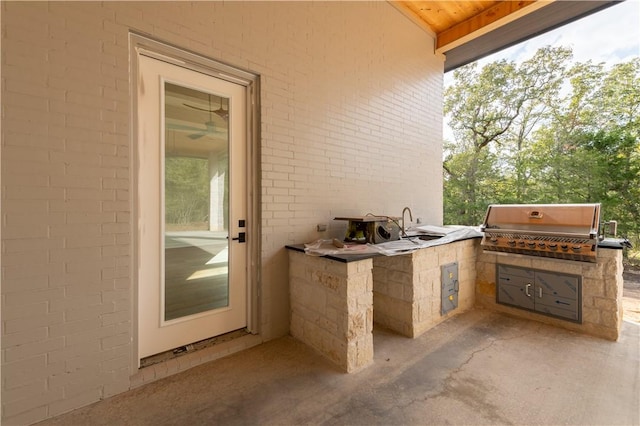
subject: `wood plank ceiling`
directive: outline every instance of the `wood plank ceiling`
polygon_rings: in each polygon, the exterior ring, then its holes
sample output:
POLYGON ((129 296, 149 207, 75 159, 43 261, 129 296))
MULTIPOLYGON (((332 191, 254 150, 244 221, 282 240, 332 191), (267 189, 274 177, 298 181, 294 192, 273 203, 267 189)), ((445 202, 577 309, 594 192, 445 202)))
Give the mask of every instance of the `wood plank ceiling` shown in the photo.
POLYGON ((436 52, 443 53, 470 40, 508 23, 549 4, 551 1, 538 0, 502 1, 463 1, 446 0, 442 1, 396 1, 396 6, 406 14, 411 15, 412 19, 437 36, 436 52))

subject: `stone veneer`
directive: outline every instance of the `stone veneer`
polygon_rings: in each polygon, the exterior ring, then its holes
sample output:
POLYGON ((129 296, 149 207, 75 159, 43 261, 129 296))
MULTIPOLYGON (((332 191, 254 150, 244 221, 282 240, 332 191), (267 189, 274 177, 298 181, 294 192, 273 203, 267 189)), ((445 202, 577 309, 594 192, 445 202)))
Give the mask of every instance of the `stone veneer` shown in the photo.
POLYGON ((374 322, 401 334, 413 338, 422 334, 434 326, 452 316, 469 309, 474 306, 476 247, 476 240, 470 239, 418 250, 405 255, 388 257, 377 257, 373 259, 374 322), (458 279, 459 283, 458 308, 448 312, 444 315, 441 314, 441 265, 458 262, 458 279))
POLYGON ((357 371, 373 362, 373 301, 372 277, 373 259, 367 259, 346 263, 325 258, 306 255, 305 253, 289 250, 289 274, 291 309, 291 335, 315 349, 346 371, 351 372, 357 371))
POLYGON ((615 341, 619 338, 622 324, 622 302, 623 280, 622 250, 598 248, 597 263, 573 262, 546 258, 509 254, 483 252, 479 247, 476 265, 476 302, 479 306, 581 332, 615 341), (496 303, 496 263, 502 264, 577 275, 582 276, 582 324, 575 323, 496 303))
POLYGON ((324 257, 309 256, 300 251, 289 250, 289 274, 291 306, 291 335, 314 348, 347 372, 360 370, 373 362, 373 322, 406 336, 415 338, 447 319, 474 307, 482 307, 612 340, 619 339, 622 323, 622 250, 599 248, 597 263, 578 262, 502 253, 483 252, 478 238, 421 249, 408 254, 388 257, 378 256, 346 262, 324 257), (579 324, 496 303, 496 263, 582 276, 582 323, 579 324), (441 315, 441 266, 458 262, 458 308, 441 315))

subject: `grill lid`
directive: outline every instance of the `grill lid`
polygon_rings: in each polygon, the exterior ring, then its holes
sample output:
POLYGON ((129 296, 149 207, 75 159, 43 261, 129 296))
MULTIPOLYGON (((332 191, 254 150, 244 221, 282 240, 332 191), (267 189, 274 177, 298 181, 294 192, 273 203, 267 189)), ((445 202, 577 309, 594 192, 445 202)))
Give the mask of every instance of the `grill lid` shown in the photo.
POLYGON ((600 204, 514 204, 510 205, 490 205, 481 229, 484 233, 481 245, 486 250, 591 262, 596 262, 600 213, 600 204))
POLYGON ((543 236, 561 236, 590 239, 596 239, 598 235, 600 208, 600 204, 507 204, 505 205, 490 205, 487 212, 484 223, 481 227, 481 231, 490 232, 513 233, 543 236))

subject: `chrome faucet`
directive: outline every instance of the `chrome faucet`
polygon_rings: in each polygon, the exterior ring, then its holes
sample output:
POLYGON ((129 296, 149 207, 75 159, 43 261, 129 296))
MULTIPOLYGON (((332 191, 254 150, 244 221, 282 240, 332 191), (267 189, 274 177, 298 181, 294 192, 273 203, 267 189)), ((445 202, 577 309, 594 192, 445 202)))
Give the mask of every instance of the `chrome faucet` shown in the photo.
POLYGON ((411 209, 409 207, 405 207, 402 212, 402 227, 401 232, 402 230, 402 234, 405 238, 407 236, 406 232, 405 223, 405 212, 408 211, 409 213, 410 221, 413 221, 411 209))

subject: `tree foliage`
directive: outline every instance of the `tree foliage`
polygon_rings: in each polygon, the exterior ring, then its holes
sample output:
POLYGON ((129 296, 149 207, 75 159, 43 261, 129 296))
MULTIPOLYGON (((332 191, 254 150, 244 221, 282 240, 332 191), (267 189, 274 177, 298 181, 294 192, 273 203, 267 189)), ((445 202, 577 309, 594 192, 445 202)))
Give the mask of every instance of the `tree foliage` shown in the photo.
POLYGON ((195 158, 181 157, 166 157, 165 162, 165 224, 187 225, 207 221, 209 213, 209 173, 207 160, 195 158))
POLYGON ((480 224, 490 203, 571 203, 602 202, 602 220, 618 219, 620 234, 636 238, 640 235, 640 59, 635 59, 606 68, 604 64, 584 63, 571 63, 572 50, 561 47, 546 47, 538 50, 532 58, 519 64, 504 60, 493 62, 479 69, 478 64, 471 64, 454 71, 454 83, 445 90, 445 112, 456 141, 446 141, 443 164, 444 182, 445 223, 475 225, 480 224))

